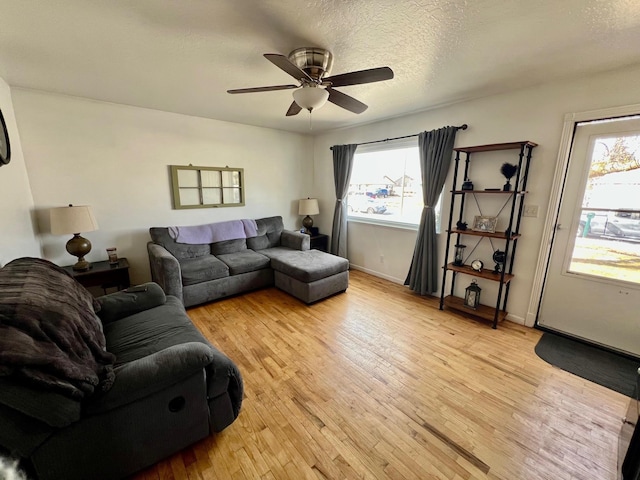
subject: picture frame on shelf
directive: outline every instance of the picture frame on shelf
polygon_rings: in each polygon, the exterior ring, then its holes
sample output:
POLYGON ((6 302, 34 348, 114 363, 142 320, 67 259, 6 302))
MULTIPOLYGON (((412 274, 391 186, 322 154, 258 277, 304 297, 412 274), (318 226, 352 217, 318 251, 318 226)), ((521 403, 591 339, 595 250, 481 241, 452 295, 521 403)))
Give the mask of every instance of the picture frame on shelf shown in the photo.
POLYGON ((489 216, 485 216, 479 215, 474 217, 474 220, 472 230, 475 231, 487 233, 495 233, 496 229, 497 221, 497 217, 489 216))

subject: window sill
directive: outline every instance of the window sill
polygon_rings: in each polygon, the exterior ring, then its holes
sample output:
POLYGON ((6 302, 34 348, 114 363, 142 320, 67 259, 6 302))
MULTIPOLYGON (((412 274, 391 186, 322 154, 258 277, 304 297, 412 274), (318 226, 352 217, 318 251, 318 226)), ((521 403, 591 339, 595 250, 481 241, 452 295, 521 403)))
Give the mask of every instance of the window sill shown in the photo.
POLYGON ((399 222, 395 221, 390 221, 379 219, 356 216, 347 216, 347 222, 367 224, 392 228, 406 230, 418 231, 418 225, 410 223, 399 222))

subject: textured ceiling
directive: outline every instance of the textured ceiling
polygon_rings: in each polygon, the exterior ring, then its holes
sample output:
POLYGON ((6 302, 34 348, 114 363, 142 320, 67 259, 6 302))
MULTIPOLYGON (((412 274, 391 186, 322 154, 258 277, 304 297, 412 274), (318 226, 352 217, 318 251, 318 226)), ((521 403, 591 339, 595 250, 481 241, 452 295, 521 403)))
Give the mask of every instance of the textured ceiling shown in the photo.
POLYGON ((393 81, 339 88, 369 105, 369 109, 358 116, 329 103, 313 114, 313 133, 388 118, 445 104, 520 88, 563 77, 583 76, 640 62, 640 0, 455 0, 451 1, 383 0, 7 0, 0 2, 0 75, 9 85, 260 126, 309 133, 308 113, 288 118, 284 115, 292 99, 291 90, 229 96, 227 89, 294 83, 293 79, 262 57, 263 52, 287 54, 297 47, 314 46, 330 49, 334 55, 333 74, 388 65, 396 72, 393 81))

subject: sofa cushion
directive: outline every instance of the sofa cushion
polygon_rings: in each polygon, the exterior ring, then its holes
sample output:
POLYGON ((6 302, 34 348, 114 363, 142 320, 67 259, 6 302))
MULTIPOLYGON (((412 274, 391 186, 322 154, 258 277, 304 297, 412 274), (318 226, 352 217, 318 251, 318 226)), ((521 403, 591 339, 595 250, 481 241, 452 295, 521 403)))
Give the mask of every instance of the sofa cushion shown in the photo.
POLYGON ((243 250, 245 251, 220 255, 217 258, 223 262, 229 267, 229 271, 231 275, 237 275, 254 271, 269 267, 270 259, 267 257, 251 250, 243 250))
POLYGON ((184 286, 200 283, 206 281, 227 277, 229 276, 229 269, 227 265, 212 255, 208 255, 203 257, 185 259, 179 260, 182 276, 182 281, 184 286))
POLYGON ((349 263, 347 259, 317 250, 301 251, 291 250, 289 254, 271 258, 271 266, 275 270, 298 280, 307 283, 313 282, 348 270, 349 263))
POLYGON ((279 216, 256 219, 257 231, 257 237, 247 238, 247 247, 254 250, 260 250, 280 245, 280 238, 281 234, 284 229, 282 217, 279 216))
POLYGON ((234 253, 242 251, 247 249, 247 243, 245 237, 240 239, 236 239, 217 242, 211 244, 210 249, 210 253, 214 255, 218 255, 234 253))
POLYGON ((153 227, 149 229, 150 236, 153 242, 162 246, 166 249, 179 260, 193 258, 202 257, 210 254, 210 244, 195 245, 187 244, 181 244, 174 241, 170 236, 166 227, 153 227))
POLYGON ((270 259, 277 258, 285 257, 289 255, 296 250, 287 247, 281 246, 277 246, 279 247, 267 248, 262 250, 261 249, 259 253, 270 258, 270 259))

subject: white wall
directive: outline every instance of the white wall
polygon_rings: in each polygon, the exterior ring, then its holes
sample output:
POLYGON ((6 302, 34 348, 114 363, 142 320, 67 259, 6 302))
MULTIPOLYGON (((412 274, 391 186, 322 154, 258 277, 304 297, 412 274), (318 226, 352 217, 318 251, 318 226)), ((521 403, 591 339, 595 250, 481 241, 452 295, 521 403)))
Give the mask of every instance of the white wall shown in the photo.
MULTIPOLYGON (((331 132, 316 138, 314 160, 315 181, 314 194, 323 199, 321 209, 333 209, 334 190, 331 145, 363 142, 407 135, 451 125, 469 124, 469 130, 457 132, 456 147, 528 140, 540 144, 534 149, 530 171, 526 204, 539 206, 539 218, 522 218, 521 231, 523 237, 519 240, 508 308, 510 319, 523 323, 526 317, 535 318, 535 311, 528 312, 532 286, 557 158, 565 113, 640 103, 640 66, 582 79, 553 83, 515 92, 470 101, 360 127, 331 132)), ((350 224, 348 232, 348 255, 353 266, 402 283, 408 271, 415 242, 415 232, 360 224, 350 224)), ((472 172, 474 183, 482 183, 484 188, 503 185, 505 179, 494 169, 483 171, 475 168, 472 172)), ((323 215, 317 222, 322 231, 330 233, 332 217, 323 215)), ((440 234, 440 259, 444 254, 445 236, 440 234)), ((448 218, 448 194, 442 218, 448 218)), ((445 187, 445 193, 451 189, 451 173, 445 187)), ((483 260, 492 267, 490 257, 483 260)))
POLYGON ((11 155, 10 164, 0 167, 0 227, 2 231, 0 238, 0 267, 13 259, 24 256, 41 257, 40 245, 34 232, 33 200, 21 145, 20 137, 16 123, 10 88, 1 77, 0 79, 0 107, 7 126, 10 141, 11 155))
POLYGON ((62 265, 73 264, 75 259, 65 252, 66 237, 53 236, 49 233, 48 208, 70 204, 92 205, 100 229, 86 234, 93 246, 87 261, 106 260, 106 247, 116 246, 119 256, 128 258, 133 283, 146 281, 150 278, 146 248, 149 226, 192 225, 234 219, 282 215, 287 228, 299 228, 300 218, 297 214, 297 199, 309 196, 311 187, 312 138, 303 135, 157 111, 15 88, 12 94, 37 216, 44 257, 62 265), (172 210, 169 166, 173 164, 241 167, 245 170, 246 206, 208 209, 172 210))

